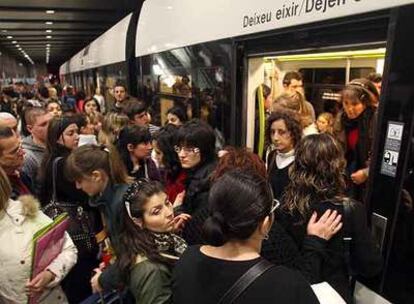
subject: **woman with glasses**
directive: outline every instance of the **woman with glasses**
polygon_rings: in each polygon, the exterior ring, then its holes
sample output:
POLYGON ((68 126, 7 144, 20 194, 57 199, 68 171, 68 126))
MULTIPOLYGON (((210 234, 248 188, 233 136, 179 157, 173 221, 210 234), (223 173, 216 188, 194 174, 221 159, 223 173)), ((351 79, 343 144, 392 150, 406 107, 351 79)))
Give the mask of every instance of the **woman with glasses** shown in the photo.
POLYGON ((299 248, 305 244, 306 223, 313 218, 319 218, 328 209, 337 211, 342 217, 343 226, 341 231, 324 244, 325 250, 323 257, 314 269, 315 283, 325 281, 332 285, 342 297, 351 303, 352 298, 349 279, 350 275, 374 276, 381 270, 381 255, 374 243, 367 225, 366 211, 361 203, 348 199, 345 195, 345 167, 346 163, 341 148, 334 138, 327 134, 306 136, 297 146, 295 159, 289 174, 291 181, 286 190, 283 206, 278 210, 277 220, 295 241, 299 248))
POLYGON ((295 147, 301 139, 302 135, 302 129, 300 123, 296 118, 294 113, 290 111, 281 109, 271 114, 267 121, 266 134, 268 142, 272 144, 275 149, 269 153, 267 160, 267 168, 269 179, 275 198, 280 200, 289 181, 288 173, 295 157, 295 147))
MULTIPOLYGON (((253 171, 244 171, 236 169, 225 173, 212 186, 209 197, 209 216, 204 225, 204 232, 208 241, 208 245, 190 247, 176 264, 173 274, 173 297, 174 303, 219 303, 223 297, 244 274, 259 263, 266 263, 260 255, 263 240, 267 239, 274 219, 273 212, 277 206, 274 202, 267 180, 253 171)), ((256 278, 244 292, 233 301, 237 303, 318 303, 317 299, 309 285, 299 273, 288 269, 282 266, 275 267, 269 263, 267 270, 256 278)))
POLYGON ((193 218, 186 226, 183 232, 183 236, 189 244, 198 244, 203 243, 202 234, 202 226, 207 216, 207 204, 208 194, 210 187, 210 176, 216 166, 215 135, 213 129, 207 124, 199 120, 191 120, 178 129, 178 143, 175 149, 182 167, 186 171, 187 175, 185 191, 185 196, 180 211, 190 214, 193 218))

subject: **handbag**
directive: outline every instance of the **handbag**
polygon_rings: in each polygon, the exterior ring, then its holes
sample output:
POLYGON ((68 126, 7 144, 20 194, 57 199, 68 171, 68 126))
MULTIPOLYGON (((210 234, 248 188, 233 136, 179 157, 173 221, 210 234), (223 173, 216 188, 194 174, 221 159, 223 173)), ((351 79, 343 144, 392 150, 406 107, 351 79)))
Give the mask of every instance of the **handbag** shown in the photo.
POLYGON ((274 266, 274 265, 264 259, 263 259, 254 265, 235 282, 232 286, 222 297, 217 304, 230 304, 234 303, 237 298, 256 280, 263 274, 274 266))
POLYGON ((54 219, 64 212, 68 214, 69 218, 69 226, 67 231, 77 248, 80 256, 88 255, 96 253, 97 249, 97 245, 92 223, 93 219, 93 214, 89 211, 83 208, 80 203, 74 202, 66 202, 57 200, 56 186, 57 164, 64 157, 58 157, 53 161, 52 170, 52 197, 50 203, 43 207, 42 210, 45 214, 54 219))

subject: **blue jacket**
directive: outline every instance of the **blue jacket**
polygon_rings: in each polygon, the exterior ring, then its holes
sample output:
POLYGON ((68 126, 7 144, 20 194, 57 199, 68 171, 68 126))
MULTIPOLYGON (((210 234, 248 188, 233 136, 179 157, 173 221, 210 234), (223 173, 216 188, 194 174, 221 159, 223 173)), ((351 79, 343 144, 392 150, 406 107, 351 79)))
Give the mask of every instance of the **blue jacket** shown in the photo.
POLYGON ((108 184, 105 190, 100 196, 95 199, 90 201, 89 204, 93 207, 97 207, 103 214, 105 218, 107 230, 110 240, 116 251, 117 236, 118 238, 119 232, 121 219, 120 218, 120 210, 122 202, 123 196, 128 188, 128 184, 108 184))
MULTIPOLYGON (((121 221, 120 213, 123 196, 128 188, 128 184, 108 184, 103 193, 95 199, 90 201, 89 204, 100 209, 105 218, 107 231, 112 245, 116 253, 117 247, 121 221)), ((110 290, 119 288, 121 280, 118 270, 114 265, 110 265, 101 275, 99 279, 99 283, 104 290, 110 290)))

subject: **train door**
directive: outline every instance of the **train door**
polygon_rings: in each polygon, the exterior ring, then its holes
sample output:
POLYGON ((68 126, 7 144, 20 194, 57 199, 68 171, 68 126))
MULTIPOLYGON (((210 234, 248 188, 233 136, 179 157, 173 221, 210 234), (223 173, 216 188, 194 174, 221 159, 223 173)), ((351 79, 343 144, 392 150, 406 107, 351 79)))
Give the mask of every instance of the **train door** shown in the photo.
POLYGON ((413 281, 414 263, 412 259, 414 252, 414 213, 413 202, 414 172, 412 146, 414 107, 414 61, 410 60, 414 47, 412 40, 408 38, 414 36, 414 4, 375 14, 370 14, 335 20, 323 24, 293 28, 273 34, 269 33, 256 37, 238 40, 239 48, 243 50, 238 61, 242 63, 242 68, 239 74, 243 88, 243 108, 245 112, 245 144, 259 153, 263 153, 263 139, 257 137, 264 134, 262 118, 265 110, 263 104, 257 96, 257 88, 264 84, 272 88, 272 94, 276 95, 284 91, 281 81, 286 70, 300 71, 304 77, 304 95, 314 106, 316 114, 326 110, 324 102, 336 102, 342 87, 352 78, 362 77, 371 71, 384 72, 383 91, 378 112, 378 125, 376 130, 368 184, 367 216, 372 225, 373 234, 379 244, 383 245, 385 265, 383 273, 372 280, 361 280, 362 284, 358 283, 356 293, 361 303, 389 303, 387 300, 397 303, 413 303, 414 295, 413 281))
POLYGON ((371 73, 382 73, 385 53, 385 47, 370 46, 362 44, 349 49, 345 46, 338 46, 336 50, 311 52, 308 50, 304 53, 286 55, 290 50, 282 51, 277 54, 258 55, 248 59, 247 88, 247 121, 248 121, 246 142, 247 146, 252 147, 260 155, 264 154, 265 145, 264 132, 265 120, 280 95, 293 93, 291 88, 286 89, 282 82, 285 75, 291 71, 298 71, 303 78, 303 87, 298 87, 297 91, 311 104, 311 114, 313 121, 321 112, 329 112, 335 116, 338 110, 340 92, 345 84, 356 78, 366 77, 371 73))

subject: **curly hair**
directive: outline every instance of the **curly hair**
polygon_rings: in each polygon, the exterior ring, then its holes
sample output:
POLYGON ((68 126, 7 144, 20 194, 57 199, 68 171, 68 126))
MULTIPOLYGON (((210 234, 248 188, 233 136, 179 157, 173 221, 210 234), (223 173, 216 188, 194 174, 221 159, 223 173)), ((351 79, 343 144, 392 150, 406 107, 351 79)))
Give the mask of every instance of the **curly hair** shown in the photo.
POLYGON ((274 122, 280 120, 284 121, 287 129, 291 135, 293 141, 293 145, 296 146, 302 138, 302 127, 298 117, 294 112, 289 110, 279 109, 279 110, 271 114, 267 120, 266 129, 266 141, 268 146, 272 143, 271 134, 271 127, 274 122))
POLYGON ((345 168, 346 164, 343 151, 340 146, 332 136, 326 133, 309 135, 302 139, 296 148, 294 162, 289 173, 290 182, 283 197, 284 205, 291 213, 298 211, 304 219, 307 217, 311 202, 328 200, 343 196, 345 188, 345 168))
POLYGON ((259 156, 250 151, 246 148, 238 148, 230 146, 225 148, 226 154, 221 157, 212 176, 212 181, 214 182, 228 171, 234 169, 238 168, 244 171, 254 172, 267 180, 267 173, 266 168, 264 163, 259 156))

